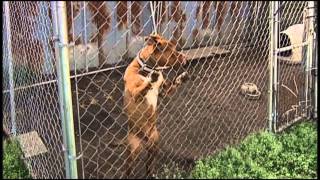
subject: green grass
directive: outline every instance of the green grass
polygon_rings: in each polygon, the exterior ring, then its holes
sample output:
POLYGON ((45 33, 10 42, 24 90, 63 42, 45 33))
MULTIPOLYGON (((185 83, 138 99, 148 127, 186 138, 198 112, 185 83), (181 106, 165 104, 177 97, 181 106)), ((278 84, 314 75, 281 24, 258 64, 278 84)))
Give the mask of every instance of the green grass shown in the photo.
POLYGON ((3 144, 4 149, 3 160, 3 178, 6 179, 30 179, 31 177, 29 174, 27 169, 21 158, 22 156, 22 152, 20 148, 19 144, 16 140, 12 139, 10 142, 6 140, 3 144))
MULTIPOLYGON (((305 122, 297 125, 280 134, 274 134, 267 132, 262 132, 249 136, 240 144, 236 146, 227 148, 223 151, 217 154, 202 160, 198 160, 195 167, 189 176, 191 178, 278 178, 317 178, 316 169, 317 171, 317 131, 316 124, 312 122, 305 122)), ((19 145, 17 141, 12 140, 12 142, 4 142, 3 177, 6 179, 16 179, 31 178, 26 167, 21 159, 22 155, 19 145)), ((188 177, 184 172, 172 175, 168 170, 162 177, 167 178, 179 178, 188 177)))
POLYGON ((234 147, 230 147, 214 156, 201 160, 197 161, 195 168, 191 173, 191 178, 316 178, 317 162, 317 131, 316 124, 312 122, 305 122, 297 125, 280 134, 276 135, 268 132, 263 132, 249 136, 240 144, 234 147))

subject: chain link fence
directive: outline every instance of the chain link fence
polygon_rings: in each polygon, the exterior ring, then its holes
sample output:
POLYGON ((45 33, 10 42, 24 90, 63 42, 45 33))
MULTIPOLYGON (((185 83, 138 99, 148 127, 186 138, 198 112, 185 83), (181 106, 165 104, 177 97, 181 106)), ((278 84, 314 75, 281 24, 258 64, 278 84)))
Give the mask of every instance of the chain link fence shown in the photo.
MULTIPOLYGON (((301 117, 305 117, 311 105, 311 95, 306 90, 306 74, 307 46, 303 47, 297 47, 290 50, 279 53, 279 57, 278 61, 279 67, 279 79, 278 92, 277 96, 279 97, 278 102, 278 112, 279 118, 276 125, 278 130, 285 128, 289 124, 301 117)), ((307 10, 308 2, 295 2, 285 1, 280 4, 280 9, 279 13, 280 17, 280 22, 279 26, 280 30, 279 39, 280 37, 279 48, 290 46, 307 41, 307 35, 308 29, 307 25, 308 21, 307 16, 307 10)))
MULTIPOLYGON (((130 149, 126 141, 129 133, 128 120, 123 104, 124 84, 123 76, 128 65, 137 55, 140 49, 145 46, 144 38, 155 30, 167 39, 177 43, 177 49, 187 55, 188 63, 184 68, 163 70, 164 78, 172 80, 184 71, 189 72, 189 80, 179 87, 173 96, 166 96, 158 100, 157 128, 160 134, 159 151, 156 157, 156 177, 163 178, 168 177, 170 173, 187 173, 191 171, 196 160, 213 154, 244 139, 249 134, 268 128, 267 112, 269 84, 270 26, 269 2, 252 2, 246 1, 238 2, 218 1, 214 2, 194 1, 158 1, 150 4, 150 1, 67 1, 66 5, 72 92, 73 112, 75 127, 78 173, 79 178, 126 178, 127 162, 130 149)), ((36 130, 48 151, 25 159, 34 178, 65 178, 65 167, 62 144, 62 131, 59 104, 57 77, 54 50, 50 2, 9 2, 9 12, 4 12, 4 22, 10 19, 9 28, 7 23, 3 25, 4 39, 3 54, 3 100, 4 127, 12 132, 12 123, 10 101, 10 93, 14 93, 16 131, 18 136, 36 130), (12 46, 12 59, 14 91, 10 90, 9 67, 10 57, 8 47, 12 46), (11 45, 5 38, 9 38, 7 30, 11 30, 11 45)), ((284 63, 279 62, 279 91, 278 96, 279 128, 284 123, 294 119, 294 115, 301 116, 300 112, 284 117, 287 111, 294 107, 304 108, 305 91, 303 62, 298 64, 284 63)), ((280 31, 303 21, 303 10, 307 6, 306 2, 285 2, 281 12, 280 31)), ((142 151, 133 167, 132 177, 141 178, 146 177, 146 163, 148 155, 143 145, 142 151)), ((290 45, 287 37, 280 35, 282 47, 290 45)), ((304 59, 306 53, 301 53, 304 59)))
POLYGON ((3 8, 3 71, 3 84, 2 88, 3 102, 3 124, 5 129, 23 139, 22 148, 25 153, 25 161, 28 166, 32 176, 35 178, 61 178, 65 177, 65 169, 62 148, 62 136, 58 94, 55 67, 55 59, 53 49, 51 42, 52 32, 52 25, 48 14, 50 7, 50 2, 6 2, 3 8), (11 119, 11 110, 14 110, 15 119, 11 119), (10 102, 10 95, 14 96, 14 103, 10 102), (41 146, 41 142, 45 145, 45 149, 41 146), (11 52, 7 49, 11 46, 11 52), (10 81, 10 73, 13 77, 10 81), (49 72, 50 68, 55 71, 49 72), (8 8, 5 13, 6 4, 8 8), (10 70, 10 60, 12 65, 10 70), (15 124, 15 129, 11 124, 15 124))
MULTIPOLYGON (((160 150, 157 160, 158 177, 162 177, 165 168, 172 169, 178 168, 182 171, 190 171, 196 159, 212 154, 219 150, 240 140, 250 133, 266 128, 268 67, 269 44, 268 3, 260 2, 159 2, 155 4, 157 31, 168 39, 178 41, 178 49, 182 49, 189 57, 190 61, 186 68, 191 77, 173 96, 160 99, 158 108, 159 112, 157 127, 160 132, 160 150), (252 100, 240 94, 242 83, 255 83, 262 95, 256 100, 252 100)), ((85 2, 78 3, 70 3, 69 8, 73 10, 73 16, 72 25, 69 31, 74 42, 87 42, 89 47, 96 47, 95 51, 87 62, 80 62, 77 58, 79 69, 75 72, 74 86, 73 90, 74 94, 75 109, 78 113, 77 120, 80 125, 78 132, 78 149, 84 157, 80 161, 82 177, 93 178, 118 178, 125 177, 126 163, 128 156, 129 147, 124 143, 128 133, 127 118, 123 110, 123 96, 124 89, 123 78, 125 67, 115 68, 124 64, 130 63, 143 45, 143 37, 148 35, 154 30, 149 2, 101 2, 97 3, 85 2), (91 72, 109 70, 84 76, 89 70, 79 63, 93 63, 100 62, 91 72), (76 29, 84 29, 82 33, 76 29), (108 68, 108 63, 113 69, 108 68), (87 26, 83 27, 83 21, 87 26)), ((145 152, 140 155, 133 171, 135 177, 145 177, 145 163, 148 157, 145 152)), ((175 77, 180 73, 171 69, 163 73, 168 78, 175 77)))

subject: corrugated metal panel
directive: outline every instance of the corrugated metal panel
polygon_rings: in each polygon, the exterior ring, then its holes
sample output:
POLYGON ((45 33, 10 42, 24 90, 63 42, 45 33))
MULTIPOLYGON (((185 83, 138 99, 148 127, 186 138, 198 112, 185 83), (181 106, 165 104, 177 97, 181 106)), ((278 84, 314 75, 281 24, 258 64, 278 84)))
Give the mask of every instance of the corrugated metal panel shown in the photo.
MULTIPOLYGON (((81 39, 75 44, 94 43, 92 47, 97 45, 98 38, 96 38, 99 29, 104 33, 100 39, 101 47, 99 47, 103 53, 100 60, 100 66, 103 64, 116 64, 129 56, 131 59, 143 45, 143 37, 151 33, 153 29, 149 1, 123 1, 120 3, 116 1, 99 2, 91 1, 86 3, 85 16, 84 18, 84 2, 69 2, 68 9, 73 3, 73 18, 70 18, 71 14, 70 8, 68 11, 69 20, 73 19, 73 24, 69 22, 69 37, 74 33, 74 40, 81 39), (98 12, 93 10, 93 6, 99 7, 98 12), (105 17, 100 14, 103 9, 106 13, 105 17), (105 25, 97 28, 97 22, 105 25)), ((161 32, 167 38, 179 40, 179 45, 185 48, 201 45, 213 45, 215 38, 224 43, 229 43, 237 38, 242 38, 241 28, 248 27, 248 18, 250 15, 248 6, 248 2, 242 2, 239 11, 239 18, 230 15, 236 11, 230 8, 233 2, 226 2, 225 7, 225 13, 221 15, 223 20, 221 26, 221 30, 223 38, 218 37, 215 29, 219 27, 216 16, 222 13, 216 13, 219 3, 215 2, 187 1, 167 1, 163 3, 163 9, 164 15, 160 26, 161 32), (231 32, 230 29, 236 29, 238 32, 231 32), (202 40, 204 39, 212 39, 208 42, 202 40), (236 26, 239 28, 230 28, 230 26, 236 26), (233 36, 229 38, 228 34, 233 36)), ((55 67, 50 67, 52 56, 51 50, 44 47, 48 47, 48 38, 51 37, 51 32, 43 32, 43 28, 38 25, 50 26, 50 22, 49 15, 45 16, 40 17, 36 17, 37 25, 34 37, 40 41, 44 48, 45 55, 44 68, 45 72, 52 72, 55 67)), ((42 12, 49 12, 48 6, 39 4, 42 12)), ((85 57, 80 60, 75 59, 76 63, 88 65, 88 63, 79 61, 85 61, 85 57)), ((80 53, 79 48, 75 48, 77 53, 80 53)))

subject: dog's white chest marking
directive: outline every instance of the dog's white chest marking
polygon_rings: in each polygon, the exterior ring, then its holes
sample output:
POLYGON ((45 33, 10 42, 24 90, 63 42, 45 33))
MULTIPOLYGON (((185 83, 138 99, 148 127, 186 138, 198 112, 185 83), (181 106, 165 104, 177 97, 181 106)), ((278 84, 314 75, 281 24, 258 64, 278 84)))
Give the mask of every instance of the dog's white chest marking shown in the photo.
POLYGON ((158 90, 157 88, 153 88, 151 89, 146 93, 145 97, 148 102, 153 108, 155 111, 157 104, 158 94, 158 90))
MULTIPOLYGON (((153 83, 152 86, 152 88, 148 90, 148 91, 145 96, 144 96, 148 103, 149 104, 153 107, 154 111, 156 109, 158 97, 159 91, 159 87, 156 86, 156 83, 153 83)), ((143 76, 141 76, 142 79, 147 79, 143 76)))

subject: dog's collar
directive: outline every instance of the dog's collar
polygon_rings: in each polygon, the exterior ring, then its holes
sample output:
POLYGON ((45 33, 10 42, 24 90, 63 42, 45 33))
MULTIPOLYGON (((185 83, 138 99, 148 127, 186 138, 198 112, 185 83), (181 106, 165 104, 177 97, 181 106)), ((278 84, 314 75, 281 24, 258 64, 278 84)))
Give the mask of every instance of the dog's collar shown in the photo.
POLYGON ((155 71, 164 70, 170 68, 170 66, 159 66, 154 68, 150 67, 145 63, 141 60, 140 53, 142 51, 139 51, 137 56, 137 60, 140 66, 141 66, 141 70, 146 71, 150 73, 155 71))

